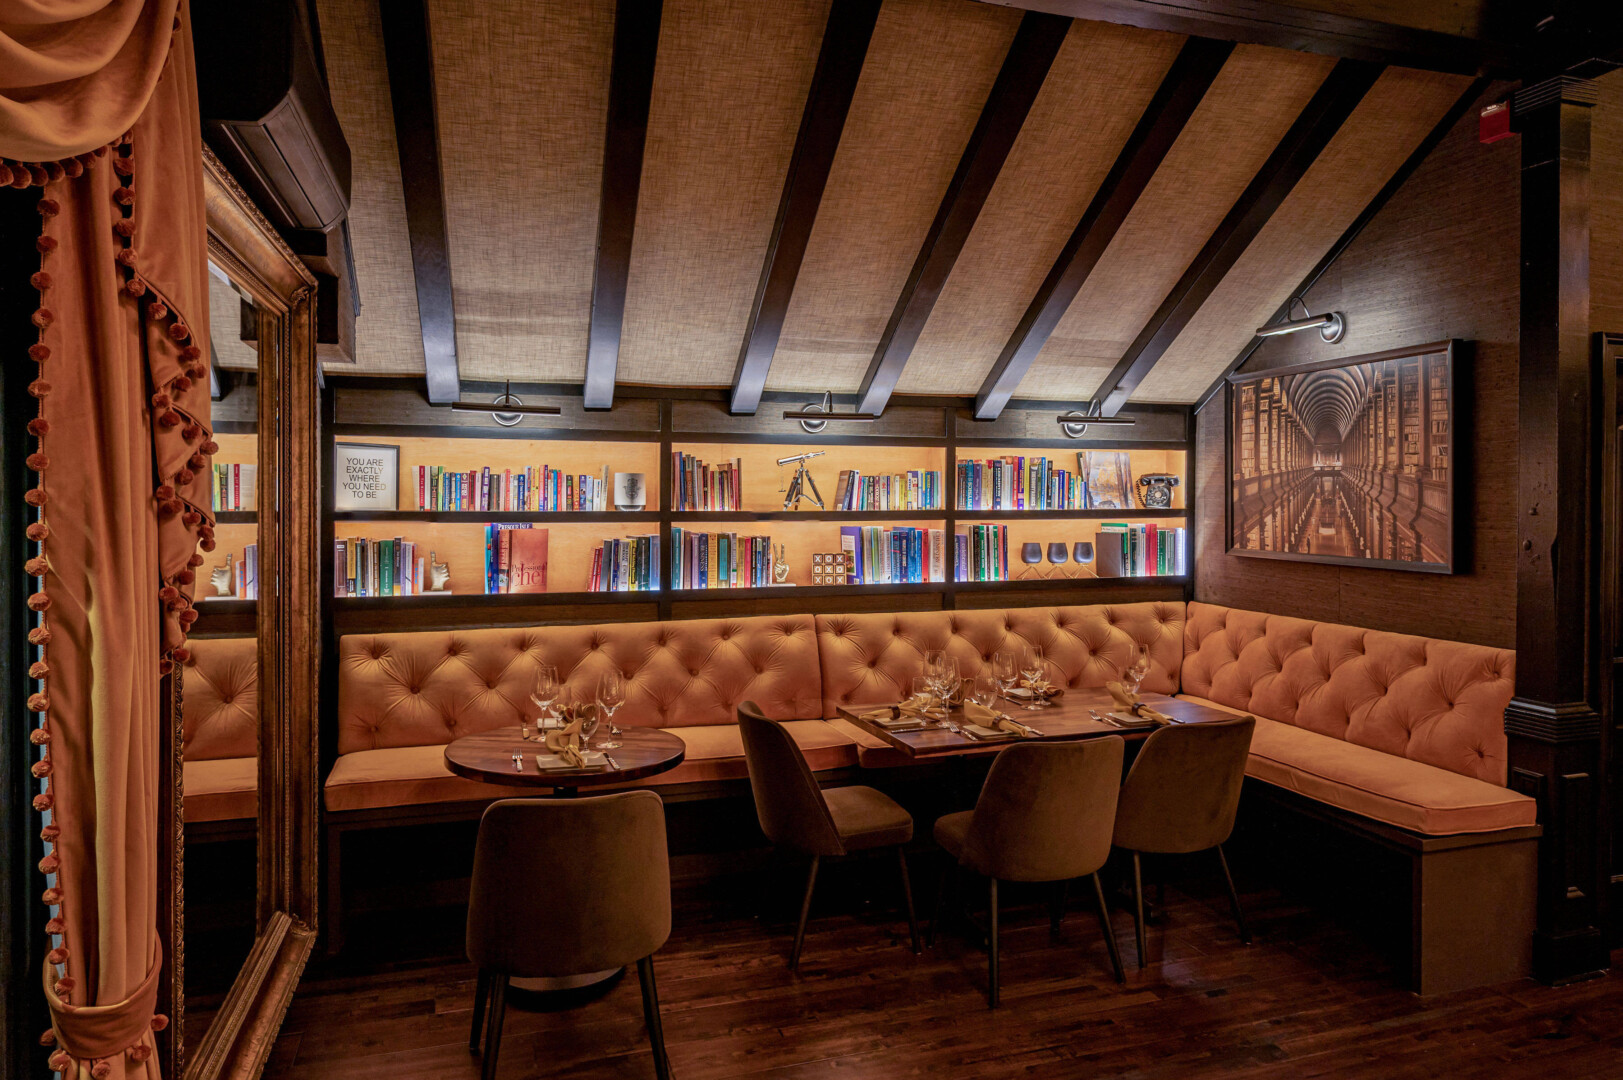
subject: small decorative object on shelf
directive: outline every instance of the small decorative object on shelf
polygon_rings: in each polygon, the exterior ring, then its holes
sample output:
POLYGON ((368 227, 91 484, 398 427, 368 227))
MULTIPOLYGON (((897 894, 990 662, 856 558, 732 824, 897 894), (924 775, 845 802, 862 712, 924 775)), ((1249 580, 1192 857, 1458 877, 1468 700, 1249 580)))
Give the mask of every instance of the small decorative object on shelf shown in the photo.
POLYGON ((392 444, 372 444, 337 441, 335 445, 334 471, 335 485, 335 511, 393 511, 398 510, 399 446, 392 444))
POLYGON ((780 543, 773 546, 774 561, 772 569, 774 585, 787 585, 790 568, 785 556, 785 546, 780 543))
POLYGON ((826 451, 814 451, 777 459, 779 467, 798 462, 796 471, 786 487, 781 489, 786 493, 783 508, 786 511, 796 508, 802 499, 810 499, 820 509, 826 508, 806 463, 812 458, 824 455, 826 451), (807 495, 805 490, 809 486, 811 495, 807 495))
POLYGON ((1031 575, 1041 579, 1046 576, 1039 568, 1043 561, 1042 545, 1038 542, 1024 542, 1021 548, 1021 560, 1026 565, 1026 569, 1020 572, 1019 577, 1024 578, 1031 575))
POLYGON ((818 586, 848 585, 852 569, 852 562, 847 552, 838 552, 814 553, 812 557, 812 584, 818 586))
POLYGON ((1102 509, 1131 509, 1133 505, 1133 484, 1130 452, 1124 451, 1078 451, 1079 469, 1084 477, 1088 493, 1088 507, 1102 509))
POLYGON ((1180 477, 1163 473, 1154 473, 1140 476, 1137 481, 1140 499, 1145 509, 1170 509, 1173 501, 1173 490, 1180 482, 1180 477))
POLYGON ((228 553, 225 563, 213 569, 210 575, 210 583, 214 590, 216 597, 227 598, 235 596, 235 580, 234 555, 228 553))
POLYGON ((431 551, 427 565, 427 587, 424 594, 450 594, 450 580, 449 567, 447 563, 439 562, 435 553, 431 551))
POLYGON ((616 510, 626 512, 640 510, 646 506, 647 496, 645 474, 638 472, 614 472, 614 502, 616 510))

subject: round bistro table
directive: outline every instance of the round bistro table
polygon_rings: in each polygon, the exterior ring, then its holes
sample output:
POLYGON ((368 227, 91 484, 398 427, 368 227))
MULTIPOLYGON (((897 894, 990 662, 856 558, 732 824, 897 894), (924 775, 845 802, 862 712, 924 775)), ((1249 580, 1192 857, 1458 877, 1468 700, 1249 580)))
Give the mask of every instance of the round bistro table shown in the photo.
MULTIPOLYGON (((538 788, 536 797, 575 797, 580 789, 638 780, 673 769, 685 759, 685 743, 665 731, 627 727, 617 737, 600 730, 595 738, 620 742, 620 747, 604 752, 614 760, 616 767, 585 769, 537 769, 535 755, 548 752, 542 740, 523 740, 518 725, 457 738, 445 748, 445 761, 449 771, 469 779, 504 786, 526 786, 538 788), (523 769, 515 768, 513 754, 523 754, 523 769)), ((607 983, 621 974, 623 967, 564 978, 512 979, 512 988, 553 997, 561 993, 607 983)))
MULTIPOLYGON (((505 786, 526 786, 551 789, 551 797, 574 797, 580 788, 623 783, 650 777, 674 768, 684 760, 685 744, 677 737, 661 730, 626 727, 617 737, 600 730, 594 739, 620 742, 621 746, 605 752, 617 767, 582 769, 537 769, 534 756, 548 752, 542 740, 523 741, 518 725, 460 737, 447 745, 444 757, 450 771, 465 778, 505 786), (514 767, 513 754, 522 754, 523 768, 514 767)), ((538 792, 536 797, 547 797, 546 793, 538 792)))

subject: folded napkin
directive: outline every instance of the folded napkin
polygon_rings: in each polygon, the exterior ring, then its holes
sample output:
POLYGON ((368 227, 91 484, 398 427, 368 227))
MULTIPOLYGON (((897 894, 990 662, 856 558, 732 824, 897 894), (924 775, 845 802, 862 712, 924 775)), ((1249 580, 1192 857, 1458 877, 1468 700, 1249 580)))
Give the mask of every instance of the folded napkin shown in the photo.
POLYGON ((607 766, 607 759, 605 753, 598 751, 584 751, 576 749, 566 752, 535 755, 535 764, 539 771, 550 771, 597 768, 607 766))
POLYGON ((1139 718, 1161 724, 1168 724, 1172 722, 1170 717, 1142 703, 1136 693, 1127 689, 1124 684, 1118 681, 1107 682, 1106 689, 1110 694, 1117 708, 1139 718))
POLYGON ((897 707, 901 716, 921 720, 928 717, 941 717, 945 714, 943 710, 935 704, 935 699, 927 694, 918 694, 900 703, 897 707))
POLYGON ((1032 733, 1026 726, 991 709, 972 701, 966 703, 963 711, 967 723, 961 726, 978 738, 989 738, 1010 735, 1029 737, 1032 733))
POLYGON ((1032 680, 1023 678, 1020 682, 1020 687, 1025 689, 1031 694, 1047 699, 1057 698, 1063 694, 1063 689, 1045 679, 1032 680))
MULTIPOLYGON (((584 767, 585 759, 581 747, 581 730, 584 718, 584 709, 591 706, 581 706, 562 710, 561 727, 544 731, 544 742, 548 750, 558 758, 572 764, 552 767, 584 767)), ((542 758, 538 756, 537 761, 538 767, 542 767, 542 758)))

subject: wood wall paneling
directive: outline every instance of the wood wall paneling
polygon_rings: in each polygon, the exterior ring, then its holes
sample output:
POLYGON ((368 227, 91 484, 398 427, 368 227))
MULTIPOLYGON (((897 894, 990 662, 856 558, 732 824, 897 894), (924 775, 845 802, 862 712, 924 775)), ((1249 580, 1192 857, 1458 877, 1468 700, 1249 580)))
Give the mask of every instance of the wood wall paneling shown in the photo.
POLYGON ((1302 617, 1513 648, 1516 644, 1515 562, 1517 437, 1518 235, 1519 164, 1513 143, 1478 144, 1475 112, 1467 112, 1305 297, 1313 310, 1346 310, 1350 329, 1340 345, 1327 345, 1311 333, 1266 339, 1241 370, 1250 372, 1306 361, 1399 348, 1448 337, 1470 339, 1460 363, 1469 369, 1471 390, 1466 401, 1470 436, 1456 513, 1465 521, 1456 575, 1448 576, 1249 559, 1225 553, 1227 395, 1216 394, 1196 416, 1195 462, 1197 555, 1194 595, 1197 600, 1302 617))

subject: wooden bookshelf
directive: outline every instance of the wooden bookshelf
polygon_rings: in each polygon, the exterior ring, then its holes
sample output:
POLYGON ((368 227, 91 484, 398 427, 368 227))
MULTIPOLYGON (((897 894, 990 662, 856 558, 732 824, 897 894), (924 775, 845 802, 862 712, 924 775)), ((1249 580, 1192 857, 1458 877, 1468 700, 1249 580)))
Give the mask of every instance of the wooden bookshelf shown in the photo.
POLYGON ((641 388, 623 387, 609 412, 582 412, 577 390, 514 387, 526 402, 560 404, 563 416, 524 423, 528 433, 498 428, 486 418, 432 408, 410 384, 338 377, 332 390, 334 439, 400 445, 401 509, 392 512, 326 512, 334 537, 402 538, 450 563, 452 596, 333 598, 334 632, 807 612, 917 610, 1021 604, 1074 604, 1186 597, 1188 577, 1093 578, 1067 562, 1063 576, 1005 581, 812 586, 811 554, 840 550, 842 525, 940 529, 947 537, 947 577, 952 575, 953 534, 982 521, 1010 525, 1012 573, 1019 573, 1018 543, 1092 540, 1101 520, 1186 527, 1192 501, 1187 410, 1150 407, 1136 428, 1111 429, 1112 439, 1067 440, 1061 436, 1048 408, 1010 409, 995 423, 973 422, 967 404, 951 399, 893 405, 873 424, 838 426, 812 436, 780 417, 785 403, 764 403, 756 417, 727 414, 724 394, 702 390, 664 400, 641 388), (1075 468, 1077 450, 1128 451, 1133 476, 1162 472, 1180 477, 1171 509, 1159 510, 1104 508, 1032 511, 955 510, 955 462, 1010 456, 1045 456, 1075 468), (469 470, 549 465, 576 474, 634 471, 647 475, 647 509, 633 512, 477 512, 417 511, 412 466, 419 463, 469 470), (672 590, 673 529, 767 537, 785 546, 790 584, 760 588, 672 590), (483 571, 486 523, 527 523, 549 531, 549 590, 546 594, 485 595, 483 571), (941 509, 835 511, 839 473, 850 468, 871 476, 940 471, 941 509), (592 553, 605 539, 653 534, 660 536, 659 590, 588 593, 592 553), (690 453, 711 467, 740 462, 739 510, 675 510, 674 453, 690 453), (820 451, 808 464, 826 505, 784 510, 784 490, 796 467, 776 465, 779 458, 820 451))

